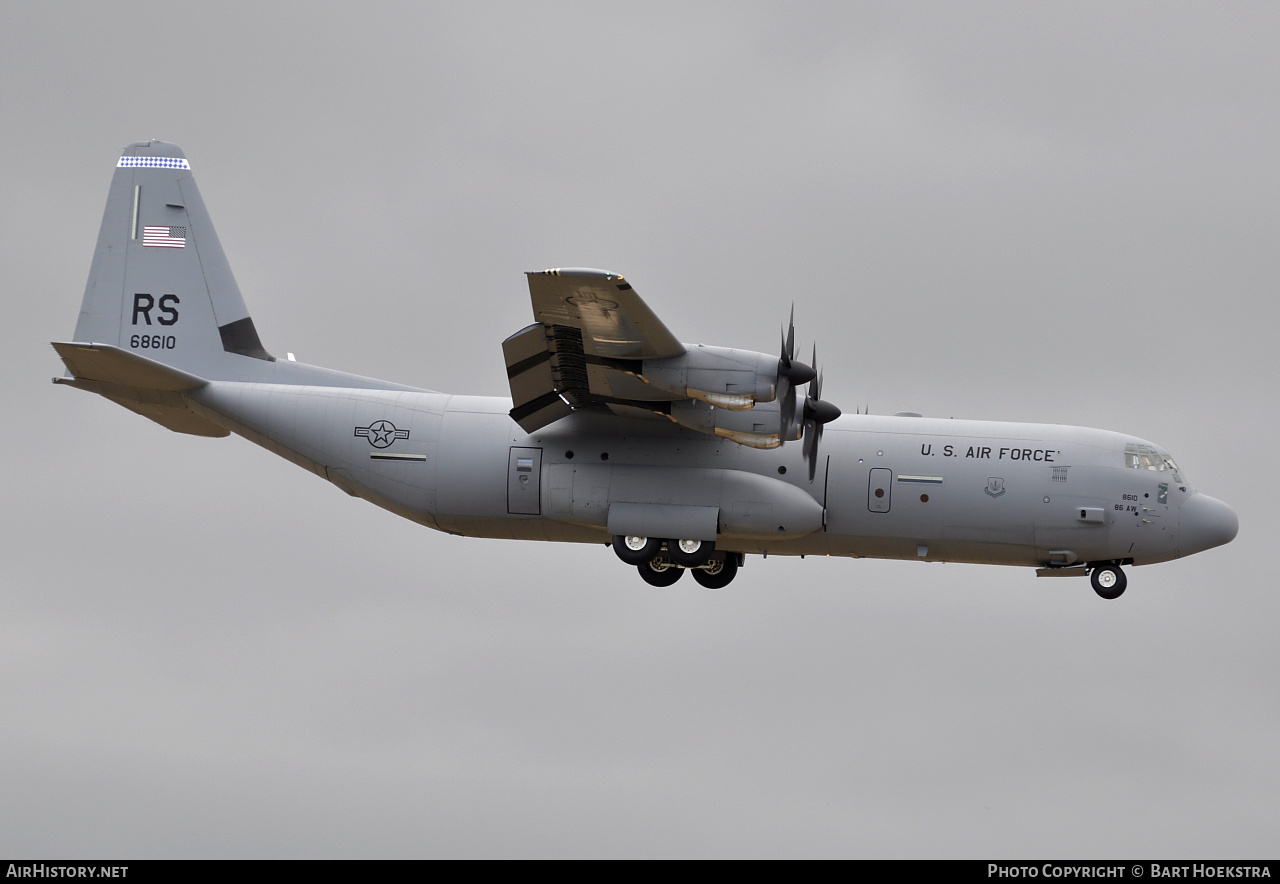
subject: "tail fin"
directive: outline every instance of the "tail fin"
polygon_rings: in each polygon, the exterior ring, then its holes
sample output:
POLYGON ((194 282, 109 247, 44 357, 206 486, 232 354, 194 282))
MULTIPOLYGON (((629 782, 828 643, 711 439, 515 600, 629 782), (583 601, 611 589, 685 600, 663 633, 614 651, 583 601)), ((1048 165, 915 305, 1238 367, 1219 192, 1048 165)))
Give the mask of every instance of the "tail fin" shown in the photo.
POLYGON ((108 344, 206 379, 231 379, 245 375, 244 358, 275 361, 262 346, 183 153, 176 145, 152 140, 128 145, 120 158, 113 177, 74 338, 75 342, 108 344))
POLYGON ((73 341, 54 344, 71 375, 54 381, 100 394, 175 431, 210 436, 226 435, 227 430, 191 405, 190 398, 211 381, 236 381, 407 391, 419 389, 287 360, 278 362, 262 346, 181 149, 171 144, 151 140, 126 147, 116 166, 73 341))

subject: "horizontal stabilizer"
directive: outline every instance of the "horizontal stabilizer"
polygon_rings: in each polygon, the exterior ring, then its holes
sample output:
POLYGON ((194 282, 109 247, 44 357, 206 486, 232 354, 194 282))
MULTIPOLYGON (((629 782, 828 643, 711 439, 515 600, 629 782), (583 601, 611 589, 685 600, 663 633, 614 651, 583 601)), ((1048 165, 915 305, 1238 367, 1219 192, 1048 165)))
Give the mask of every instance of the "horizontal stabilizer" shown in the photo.
POLYGON ((183 395, 207 385, 206 380, 139 355, 105 344, 54 342, 54 347, 74 377, 54 378, 54 382, 93 392, 148 418, 175 432, 201 436, 220 437, 228 435, 229 430, 190 410, 183 395))
POLYGON ((207 383, 204 379, 111 345, 90 343, 52 342, 53 346, 73 376, 78 379, 131 388, 165 391, 186 392, 200 388, 207 383))

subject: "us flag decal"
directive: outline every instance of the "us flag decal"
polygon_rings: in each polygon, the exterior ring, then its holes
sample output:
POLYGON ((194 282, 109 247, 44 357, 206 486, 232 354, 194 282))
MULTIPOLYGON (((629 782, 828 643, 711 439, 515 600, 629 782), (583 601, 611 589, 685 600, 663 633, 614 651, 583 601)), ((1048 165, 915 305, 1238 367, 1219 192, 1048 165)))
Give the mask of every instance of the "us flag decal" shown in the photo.
POLYGON ((179 226, 144 226, 143 233, 143 243, 145 247, 178 248, 184 248, 186 243, 186 228, 179 226))

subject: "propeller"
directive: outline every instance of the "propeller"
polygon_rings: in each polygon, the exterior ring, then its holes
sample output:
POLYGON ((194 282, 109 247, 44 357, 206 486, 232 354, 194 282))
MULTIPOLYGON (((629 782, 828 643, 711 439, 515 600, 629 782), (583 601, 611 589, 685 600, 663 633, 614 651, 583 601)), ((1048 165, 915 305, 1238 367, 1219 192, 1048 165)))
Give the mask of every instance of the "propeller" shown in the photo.
POLYGON ((814 379, 816 374, 813 368, 794 359, 794 305, 793 303, 787 330, 781 341, 781 353, 778 366, 777 381, 777 397, 780 403, 780 438, 784 441, 791 438, 791 427, 795 423, 796 407, 796 387, 814 379))
MULTIPOLYGON (((833 404, 821 399, 821 391, 823 379, 821 372, 816 374, 811 381, 804 403, 802 436, 803 440, 803 456, 809 467, 809 480, 811 484, 815 480, 818 447, 825 424, 834 420, 840 416, 841 410, 833 404)), ((813 354, 813 364, 817 365, 815 344, 813 354)))

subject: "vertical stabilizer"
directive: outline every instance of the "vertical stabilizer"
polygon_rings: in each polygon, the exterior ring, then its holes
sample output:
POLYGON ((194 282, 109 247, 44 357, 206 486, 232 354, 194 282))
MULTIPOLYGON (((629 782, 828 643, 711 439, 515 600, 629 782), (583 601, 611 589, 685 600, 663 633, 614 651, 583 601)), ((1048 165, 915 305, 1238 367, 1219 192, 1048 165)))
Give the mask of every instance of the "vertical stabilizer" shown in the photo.
POLYGON ((74 338, 77 342, 110 344, 201 377, 231 379, 254 372, 243 359, 275 361, 261 344, 183 152, 174 144, 150 140, 126 146, 114 172, 74 338))

